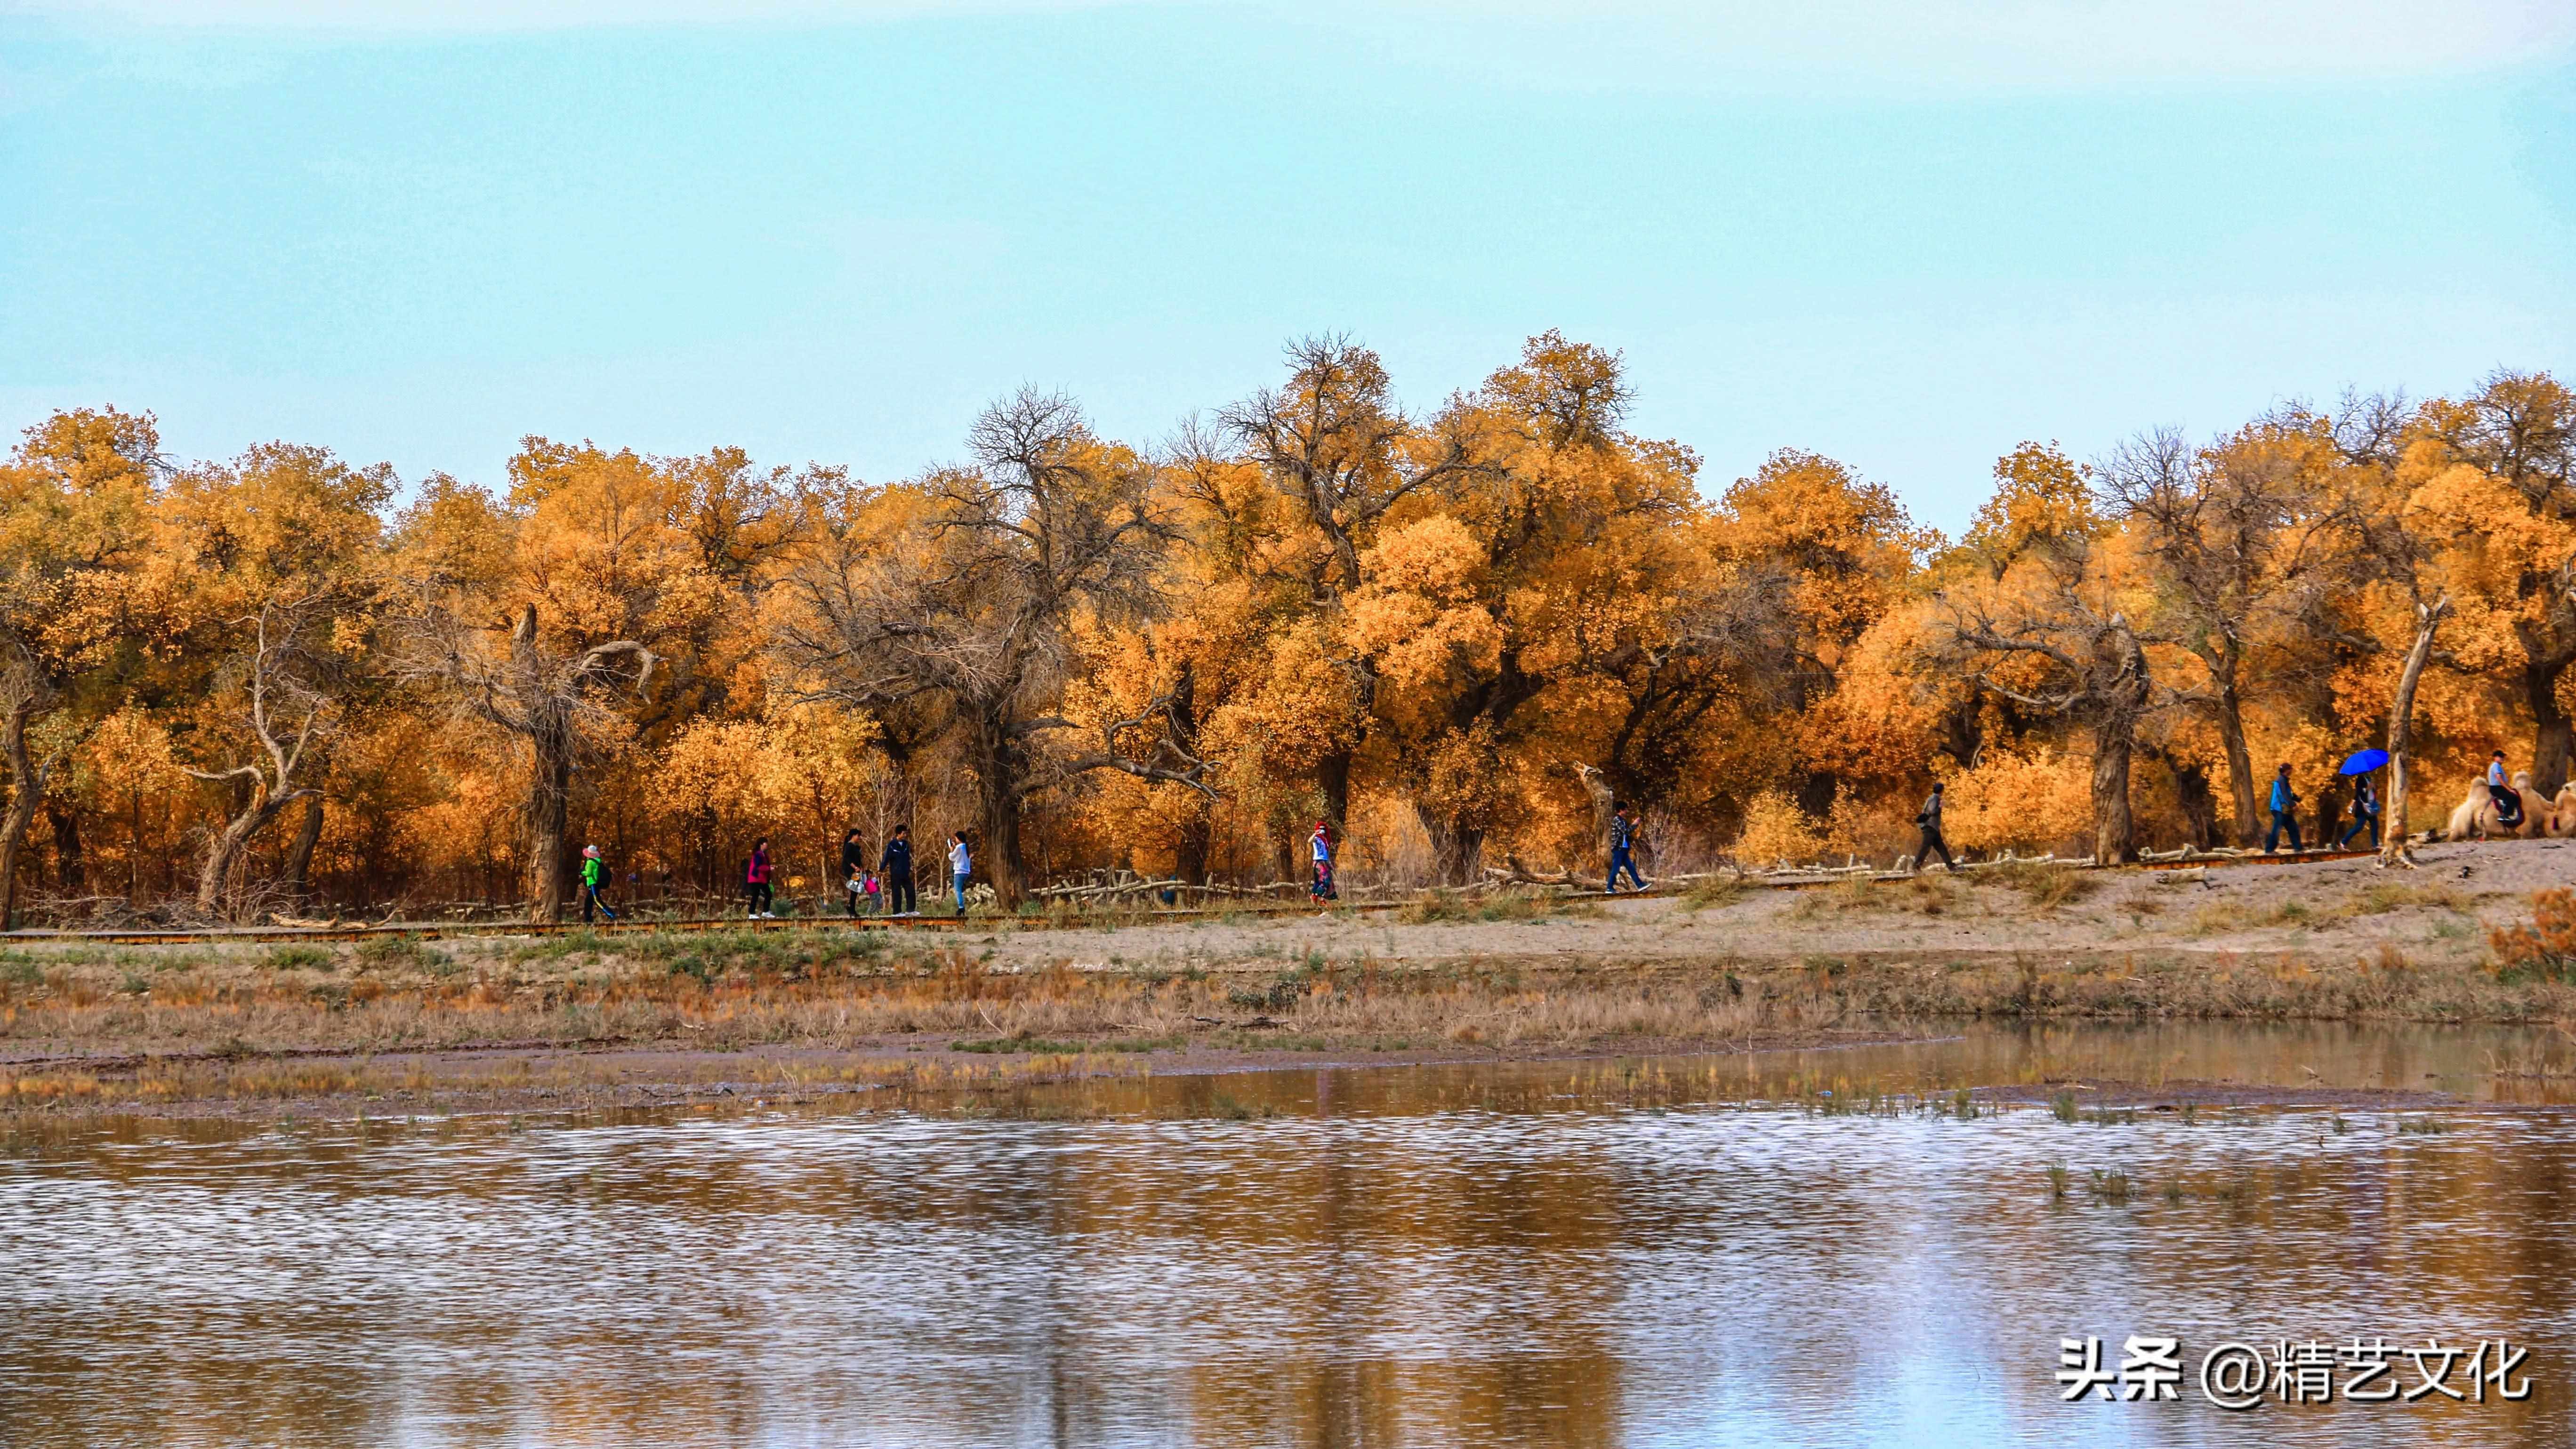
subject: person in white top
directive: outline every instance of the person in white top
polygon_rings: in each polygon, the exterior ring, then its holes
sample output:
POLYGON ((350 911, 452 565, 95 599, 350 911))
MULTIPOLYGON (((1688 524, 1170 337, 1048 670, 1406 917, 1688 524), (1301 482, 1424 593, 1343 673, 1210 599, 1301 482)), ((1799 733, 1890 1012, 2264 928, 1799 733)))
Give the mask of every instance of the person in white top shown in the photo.
POLYGON ((965 909, 965 893, 971 870, 971 861, 966 840, 962 832, 952 832, 949 859, 957 912, 962 915, 965 909))

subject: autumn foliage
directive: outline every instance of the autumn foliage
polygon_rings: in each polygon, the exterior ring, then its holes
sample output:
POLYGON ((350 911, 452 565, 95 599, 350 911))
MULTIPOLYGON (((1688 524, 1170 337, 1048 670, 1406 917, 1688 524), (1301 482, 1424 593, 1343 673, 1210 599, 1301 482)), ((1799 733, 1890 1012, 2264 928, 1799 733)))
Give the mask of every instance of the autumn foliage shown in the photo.
POLYGON ((1629 430, 1630 385, 1617 355, 1548 333, 1472 391, 1411 411, 1375 354, 1336 337, 1293 344, 1278 382, 1156 443, 1101 438, 1068 398, 1022 392, 985 413, 957 464, 878 484, 828 466, 766 466, 729 447, 680 458, 528 437, 496 486, 349 464, 320 447, 269 443, 225 462, 167 458, 149 414, 70 410, 30 425, 0 472, 0 731, 9 783, 0 875, 21 916, 307 913, 480 902, 559 912, 582 844, 600 844, 621 893, 724 895, 754 839, 770 838, 783 896, 837 896, 844 833, 875 849, 907 821, 927 860, 958 829, 1005 901, 1096 868, 1244 884, 1295 877, 1318 819, 1342 839, 1345 876, 1465 882, 1488 870, 1597 872, 1606 792, 1640 807, 1652 862, 1897 855, 1930 781, 1947 780, 1952 845, 2103 854, 2253 840, 2274 766, 2291 763, 2312 837, 2342 808, 2333 764, 2388 735, 2391 692, 2429 620, 2410 753, 2437 798, 2503 746, 2552 794, 2569 773, 2576 636, 2576 399, 2548 376, 2499 373, 2458 398, 2283 407, 2206 442, 2151 432, 2088 464, 2038 442, 2002 454, 1988 500, 1956 541, 1914 521, 1895 492, 1829 457, 1786 448, 1731 483, 1707 478, 1689 447, 1629 430))

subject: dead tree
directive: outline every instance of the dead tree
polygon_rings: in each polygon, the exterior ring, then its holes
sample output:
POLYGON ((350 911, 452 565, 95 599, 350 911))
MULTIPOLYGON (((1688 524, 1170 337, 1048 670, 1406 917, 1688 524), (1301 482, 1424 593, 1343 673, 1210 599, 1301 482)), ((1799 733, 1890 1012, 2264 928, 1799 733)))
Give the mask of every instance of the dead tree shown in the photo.
POLYGON ((984 412, 969 436, 975 464, 939 472, 911 490, 924 511, 900 536, 871 546, 809 548, 789 581, 800 607, 779 635, 782 659, 815 682, 808 694, 876 713, 922 711, 950 719, 978 792, 981 855, 1002 905, 1016 908, 1029 888, 1020 830, 1028 798, 1094 770, 1109 769, 1211 793, 1203 765, 1182 747, 1168 696, 1099 729, 1097 746, 1060 755, 1046 749, 1047 737, 1082 727, 1051 709, 1071 668, 1070 626, 1078 611, 1137 620, 1153 608, 1159 555, 1176 535, 1149 507, 1149 476, 1142 461, 1094 437, 1070 399, 1026 390, 984 412))
POLYGON ((0 928, 13 928, 16 873, 28 831, 51 777, 64 756, 59 750, 45 752, 41 760, 29 741, 35 723, 58 705, 60 692, 33 659, 17 657, 0 666, 0 750, 4 750, 13 790, 4 823, 0 823, 0 928))
POLYGON ((318 790, 294 782, 318 729, 324 727, 328 699, 304 674, 300 637, 304 604, 264 605, 258 615, 245 620, 255 631, 247 664, 247 724, 255 751, 250 760, 219 771, 188 769, 188 773, 205 782, 235 785, 236 808, 209 845, 200 869, 195 909, 210 917, 222 910, 234 867, 244 846, 292 803, 318 797, 318 790), (290 737, 282 726, 286 719, 295 719, 290 737))
POLYGON ((565 845, 571 777, 584 750, 608 719, 601 696, 616 690, 641 693, 649 684, 659 656, 641 643, 618 639, 584 648, 557 646, 541 637, 536 605, 528 602, 515 620, 484 629, 466 625, 449 609, 431 604, 407 621, 408 647, 405 672, 440 689, 463 715, 502 729, 527 745, 530 766, 524 806, 529 852, 530 920, 541 923, 555 919, 568 895, 570 864, 565 845))
POLYGON ((2388 727, 2389 778, 2379 863, 2382 868, 2412 867, 2416 864, 2408 850, 2409 753, 2414 700, 2423 672, 2433 655, 2436 633, 2452 606, 2447 593, 2431 604, 2417 603, 2415 611, 2415 637, 2402 665, 2392 704, 2388 727))

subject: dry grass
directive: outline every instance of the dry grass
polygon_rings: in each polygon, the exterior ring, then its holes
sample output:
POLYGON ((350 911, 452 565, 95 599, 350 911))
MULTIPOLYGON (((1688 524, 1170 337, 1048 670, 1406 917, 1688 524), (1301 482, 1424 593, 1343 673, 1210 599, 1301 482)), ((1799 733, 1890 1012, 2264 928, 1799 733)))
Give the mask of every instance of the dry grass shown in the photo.
POLYGON ((2190 920, 2190 933, 2198 938, 2268 928, 2325 929, 2357 918, 2406 911, 2440 911, 2464 914, 2474 912, 2473 898, 2449 886, 2377 882, 2340 899, 2294 898, 2270 901, 2219 901, 2196 910, 2190 920))
POLYGON ((1510 889, 1479 896, 1435 894, 1425 896, 1396 911, 1396 920, 1408 925, 1475 922, 1494 923, 1574 916, 1595 917, 1604 914, 1599 906, 1574 902, 1553 891, 1510 889))
POLYGON ((2099 891, 2102 882, 2096 874, 2076 868, 2015 861, 1980 867, 1968 875, 1977 886, 2004 888, 2021 894, 2034 909, 2049 910, 2087 900, 2099 891))
POLYGON ((1683 908, 1691 912, 1728 907, 1748 897, 1755 890, 1740 878, 1732 875, 1716 875, 1693 884, 1681 898, 1683 908))
POLYGON ((1978 908, 1973 896, 1951 876, 1925 874, 1887 882, 1856 878, 1800 891, 1786 913, 1792 920, 1815 921, 1853 913, 1906 913, 1930 916, 1972 913, 1978 908))

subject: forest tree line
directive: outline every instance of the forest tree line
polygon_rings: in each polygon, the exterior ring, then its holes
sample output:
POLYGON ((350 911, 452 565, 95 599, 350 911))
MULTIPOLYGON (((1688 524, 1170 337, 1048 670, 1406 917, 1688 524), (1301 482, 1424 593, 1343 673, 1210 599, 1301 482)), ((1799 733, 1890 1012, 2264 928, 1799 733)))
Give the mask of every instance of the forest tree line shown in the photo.
POLYGON ((1598 868, 1607 799, 1633 802, 1664 860, 1896 854, 1930 780, 1946 780, 1951 842, 2128 857, 2145 845, 2254 843, 2272 770, 2287 761, 2314 809, 2346 753, 2385 740, 2402 675, 2415 776, 2441 807, 2502 747, 2547 795, 2569 777, 2576 635, 2576 398, 2546 375, 2499 371, 2452 399, 2351 394, 2332 406, 2285 405, 2211 438, 2151 430, 2090 461, 2032 441, 1995 463, 1992 493, 1956 540, 1916 523, 1891 489, 1828 457, 1788 449, 1720 488, 1684 444, 1636 435, 1618 355, 1548 333, 1473 391, 1409 412, 1375 354, 1331 336, 1292 344, 1279 382, 1143 445, 1099 437, 1069 398, 1024 391, 985 411, 955 462, 891 484, 758 462, 733 447, 681 458, 528 437, 499 488, 344 461, 324 447, 272 442, 220 463, 166 457, 150 414, 71 409, 27 427, 0 477, 0 726, 9 792, 0 828, 0 893, 20 915, 226 917, 498 899, 557 915, 582 844, 600 844, 620 890, 725 892, 754 838, 769 836, 791 893, 834 894, 843 832, 965 833, 1005 909, 1046 881, 1107 867, 1196 881, 1292 878, 1317 820, 1343 841, 1345 872, 1443 882, 1598 868))

